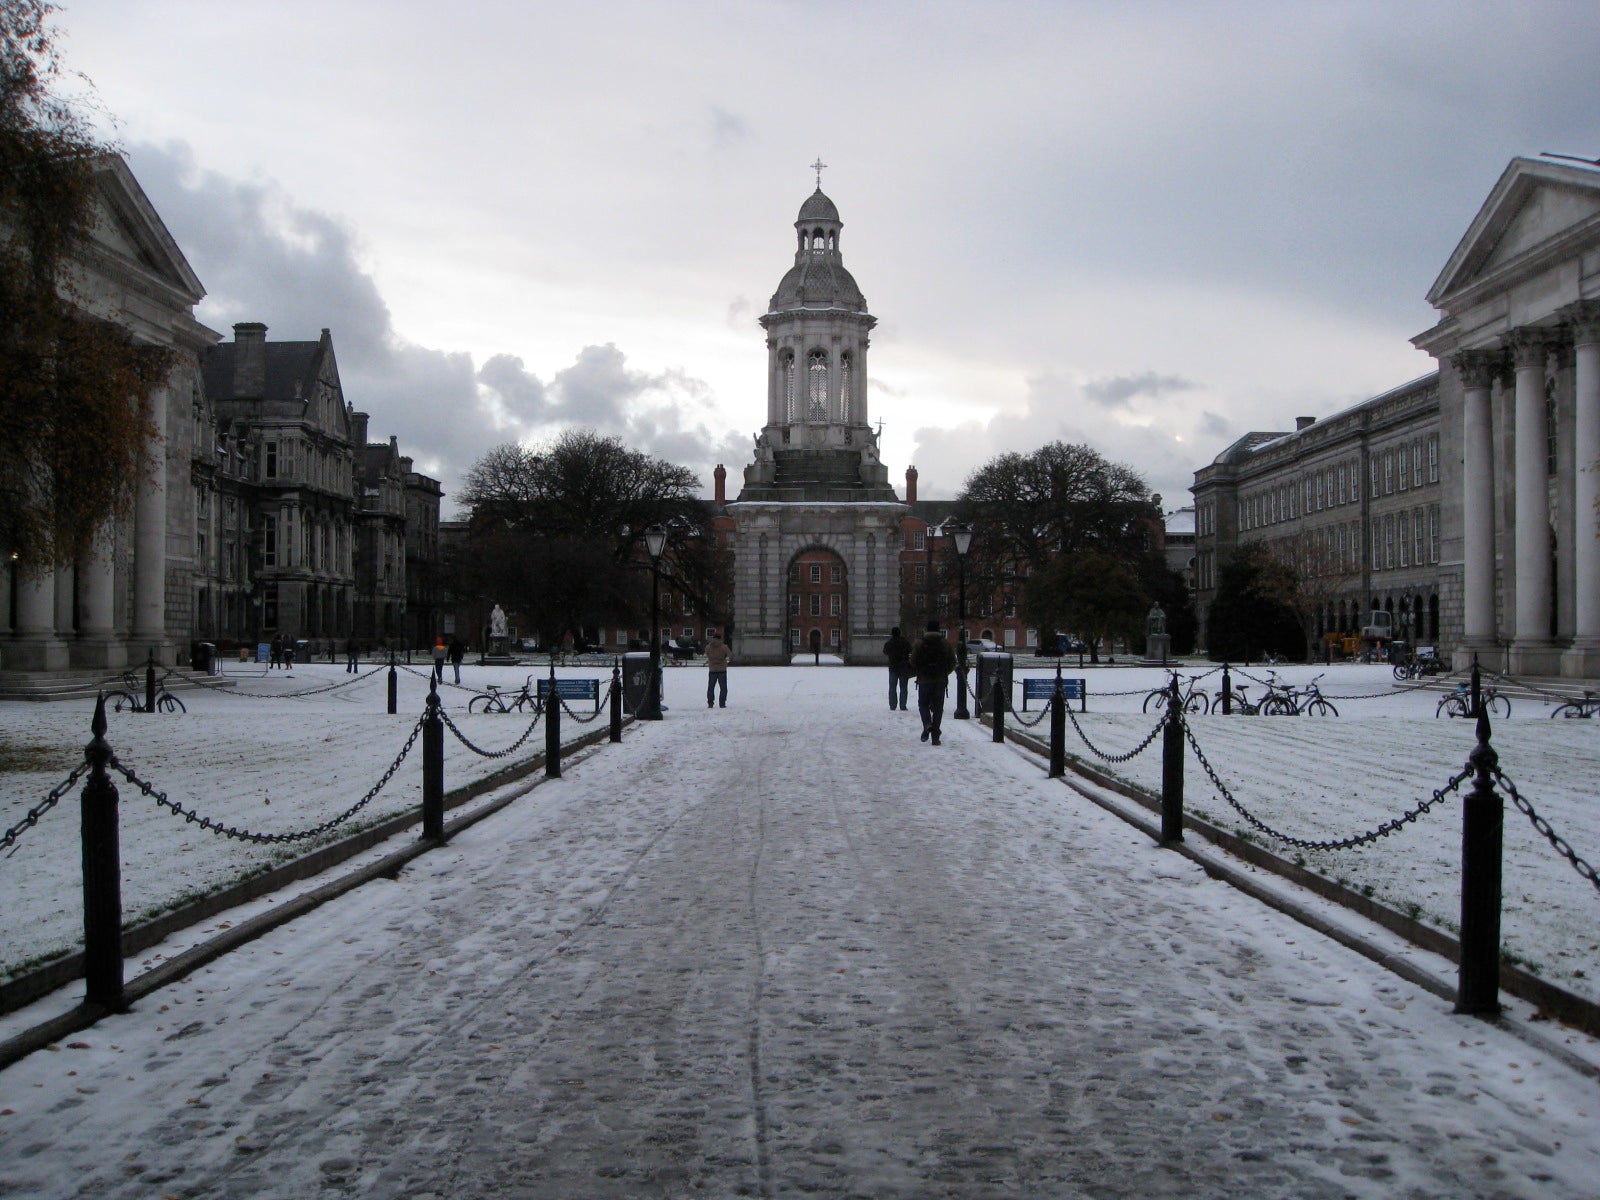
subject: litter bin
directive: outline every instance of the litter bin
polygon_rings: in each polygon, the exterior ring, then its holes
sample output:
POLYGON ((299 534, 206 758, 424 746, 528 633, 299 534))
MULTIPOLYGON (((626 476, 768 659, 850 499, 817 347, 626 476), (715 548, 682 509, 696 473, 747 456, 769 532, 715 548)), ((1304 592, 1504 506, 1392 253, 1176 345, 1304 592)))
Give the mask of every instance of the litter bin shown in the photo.
POLYGON ((980 715, 992 707, 994 682, 999 679, 1008 708, 1013 702, 1012 673, 1013 655, 1005 652, 983 652, 977 655, 975 714, 980 715))
POLYGON ((622 655, 622 665, 623 703, 625 711, 629 713, 638 713, 643 705, 649 678, 650 656, 649 652, 629 652, 622 655))
POLYGON ((310 662, 309 643, 308 639, 298 639, 293 642, 295 659, 296 664, 306 664, 310 662))
POLYGON ((193 645, 191 655, 191 664, 194 671, 203 672, 209 675, 217 675, 221 673, 220 662, 217 655, 217 648, 214 643, 206 642, 198 642, 193 645))

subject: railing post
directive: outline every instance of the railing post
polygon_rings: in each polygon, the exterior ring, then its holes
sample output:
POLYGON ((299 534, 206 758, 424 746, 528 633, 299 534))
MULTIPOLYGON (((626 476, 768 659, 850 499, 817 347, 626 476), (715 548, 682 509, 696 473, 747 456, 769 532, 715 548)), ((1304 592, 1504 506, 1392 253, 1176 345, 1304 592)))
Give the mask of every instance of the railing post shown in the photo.
POLYGON ((1183 801, 1184 723, 1183 704, 1175 671, 1169 686, 1163 737, 1162 793, 1162 844, 1183 841, 1183 801))
POLYGON ((1051 697, 1049 777, 1056 778, 1064 775, 1065 757, 1066 704, 1060 671, 1060 667, 1058 662, 1054 689, 1051 697))
POLYGON ((1477 654, 1474 653, 1470 679, 1470 701, 1469 714, 1475 720, 1481 711, 1481 680, 1477 654))
POLYGON ((1226 662, 1222 669, 1221 697, 1222 711, 1225 716, 1232 713, 1232 685, 1229 667, 1226 662))
POLYGON ((609 700, 609 721, 610 725, 609 740, 614 743, 622 741, 622 727, 623 701, 620 668, 614 662, 611 690, 609 700))
POLYGON ((145 680, 145 699, 144 712, 149 713, 155 713, 156 684, 153 649, 148 652, 145 680))
POLYGON ((993 741, 997 743, 1003 743, 1005 739, 1004 734, 1006 699, 1002 691, 1001 680, 1001 673, 997 670, 993 681, 992 694, 993 709, 992 713, 993 741))
POLYGON ((443 722, 440 713, 440 701, 435 687, 431 683, 423 723, 422 735, 423 747, 423 840, 444 841, 443 815, 444 805, 443 722))
POLYGON ((398 686, 396 665, 394 652, 391 646, 389 653, 389 667, 387 679, 387 711, 389 715, 397 715, 397 690, 398 686))
POLYGON ((90 768, 80 800, 84 910, 86 1003, 105 1006, 115 1012, 127 1009, 124 989, 120 887, 120 854, 118 820, 118 792, 106 769, 113 751, 104 737, 107 728, 103 695, 98 699, 91 726, 93 737, 84 750, 90 768))
MULTIPOLYGON (((1490 722, 1481 704, 1475 704, 1477 745, 1467 759, 1475 777, 1464 801, 1463 814, 1460 949, 1456 1013, 1494 1016, 1498 1011, 1502 877, 1503 802, 1492 781, 1499 757, 1490 744, 1490 722)), ((1474 697, 1478 694, 1479 674, 1475 663, 1472 676, 1474 697)))
POLYGON ((545 774, 547 778, 559 778, 561 774, 561 700, 557 693, 554 664, 552 660, 549 679, 549 688, 546 700, 545 717, 546 722, 545 741, 545 774))

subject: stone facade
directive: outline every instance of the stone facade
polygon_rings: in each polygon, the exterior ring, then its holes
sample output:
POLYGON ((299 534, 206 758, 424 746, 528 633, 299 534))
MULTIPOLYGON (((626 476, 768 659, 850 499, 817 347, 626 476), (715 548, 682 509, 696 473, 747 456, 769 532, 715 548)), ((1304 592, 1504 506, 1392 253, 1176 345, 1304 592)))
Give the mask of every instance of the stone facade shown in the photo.
POLYGON ((735 563, 733 632, 741 662, 780 663, 813 648, 856 662, 878 664, 888 630, 899 621, 899 523, 906 510, 891 486, 869 421, 867 383, 868 335, 877 321, 841 258, 839 211, 819 187, 803 204, 796 221, 797 247, 793 266, 783 277, 760 323, 768 334, 767 414, 739 497, 727 506, 735 563))
POLYGON ((1456 666, 1476 655, 1486 666, 1523 673, 1589 677, 1600 675, 1600 312, 1600 162, 1517 158, 1508 165, 1427 295, 1441 319, 1413 342, 1440 362, 1441 432, 1444 490, 1452 499, 1443 531, 1447 558, 1459 567, 1446 595, 1462 614, 1456 666))

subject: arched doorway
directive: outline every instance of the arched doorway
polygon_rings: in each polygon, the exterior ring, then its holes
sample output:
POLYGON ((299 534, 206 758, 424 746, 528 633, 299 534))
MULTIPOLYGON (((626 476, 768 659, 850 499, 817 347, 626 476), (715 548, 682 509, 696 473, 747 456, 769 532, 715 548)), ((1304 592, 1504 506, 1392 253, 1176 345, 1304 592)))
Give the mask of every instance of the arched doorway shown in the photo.
POLYGON ((844 655, 848 649, 848 578, 844 560, 833 550, 818 545, 802 551, 791 560, 788 571, 788 643, 791 653, 823 653, 844 655))

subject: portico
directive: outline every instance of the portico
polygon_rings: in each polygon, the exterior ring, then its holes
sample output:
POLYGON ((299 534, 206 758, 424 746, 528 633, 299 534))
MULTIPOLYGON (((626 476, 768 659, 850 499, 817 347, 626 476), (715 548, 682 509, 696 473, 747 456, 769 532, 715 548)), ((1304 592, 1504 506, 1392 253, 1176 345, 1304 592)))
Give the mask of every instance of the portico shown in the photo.
POLYGON ((1521 674, 1591 677, 1600 674, 1600 387, 1600 164, 1519 157, 1508 166, 1427 297, 1443 316, 1436 326, 1413 340, 1441 364, 1441 432, 1445 486, 1461 495, 1459 518, 1447 507, 1443 567, 1459 564, 1459 586, 1445 588, 1446 626, 1461 629, 1454 665, 1463 666, 1475 653, 1483 664, 1521 674))

